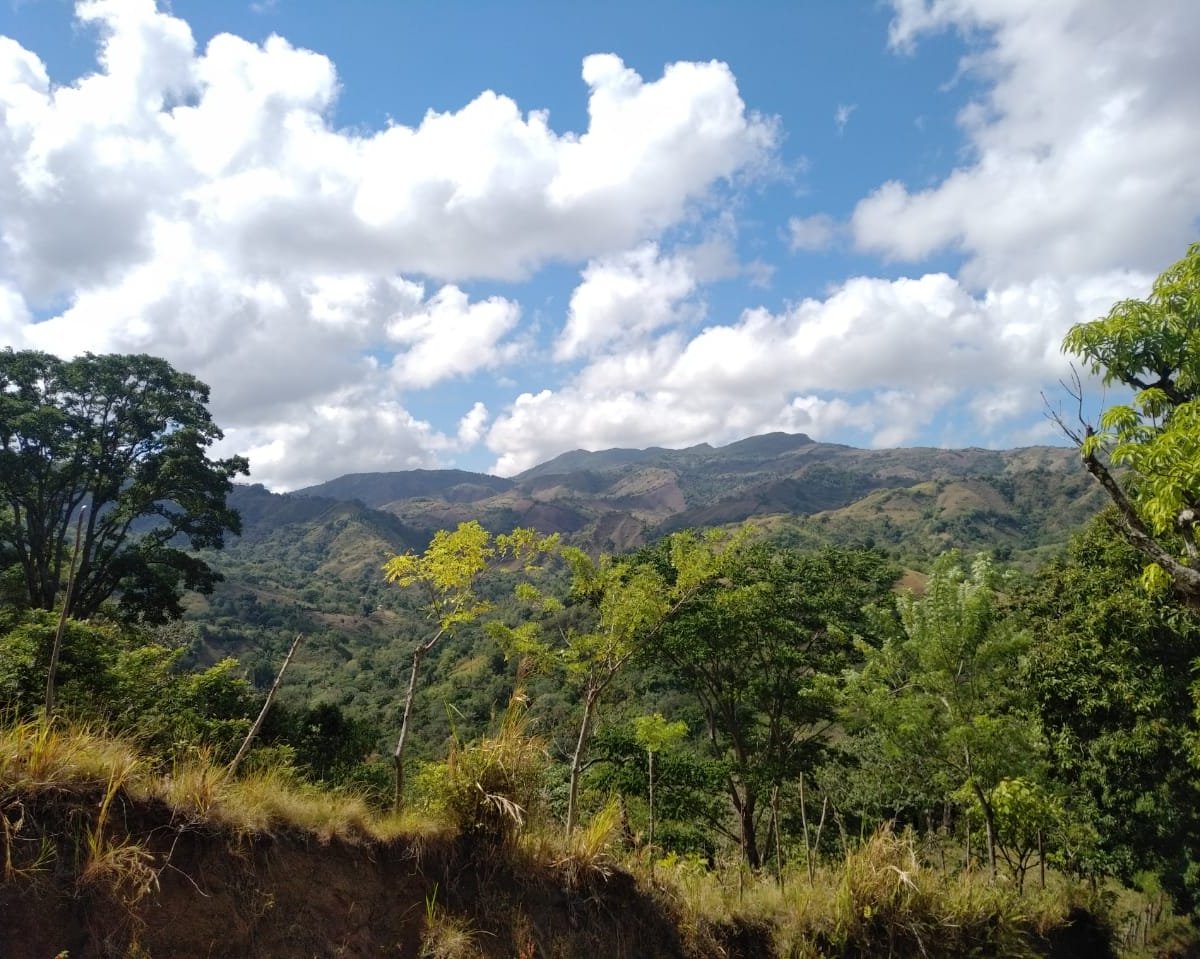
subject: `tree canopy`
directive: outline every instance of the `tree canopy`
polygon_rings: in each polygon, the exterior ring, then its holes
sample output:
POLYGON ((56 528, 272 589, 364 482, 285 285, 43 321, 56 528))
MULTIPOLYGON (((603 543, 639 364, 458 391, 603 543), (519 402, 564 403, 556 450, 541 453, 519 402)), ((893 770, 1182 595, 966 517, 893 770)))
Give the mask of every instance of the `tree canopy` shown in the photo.
POLYGON ((1155 869, 1178 902, 1194 909, 1200 896, 1200 871, 1195 862, 1200 844, 1200 785, 1194 765, 1182 760, 1197 734, 1192 665, 1200 639, 1200 617, 1169 594, 1148 594, 1139 584, 1141 557, 1120 534, 1115 513, 1105 512, 1075 539, 1067 555, 1047 565, 1022 599, 1034 639, 1022 671, 1021 686, 1031 694, 1046 735, 1052 767, 1059 780, 1073 784, 1072 800, 1089 804, 1099 840, 1094 867, 1117 871, 1129 879, 1137 869, 1155 869))
POLYGON ((902 628, 877 648, 861 645, 866 663, 850 679, 847 714, 872 727, 882 738, 884 749, 917 765, 947 795, 975 798, 987 826, 989 858, 994 869, 997 836, 993 792, 1004 779, 1022 776, 1034 767, 1040 744, 1024 710, 1023 691, 1016 682, 1019 660, 1028 639, 999 611, 999 577, 988 559, 979 556, 968 568, 960 555, 951 551, 936 560, 922 595, 902 594, 896 600, 902 628))
POLYGON ((1173 585, 1191 604, 1200 604, 1200 547, 1195 539, 1200 522, 1200 243, 1193 243, 1185 256, 1158 276, 1147 299, 1118 301, 1106 316, 1071 328, 1064 341, 1064 349, 1080 357, 1092 372, 1101 376, 1105 385, 1119 384, 1135 392, 1129 403, 1113 406, 1102 415, 1098 429, 1084 422, 1081 433, 1064 427, 1080 445, 1085 465, 1104 487, 1118 508, 1129 540, 1151 563, 1145 573, 1148 585, 1173 585), (1111 472, 1110 466, 1126 467, 1130 474, 1124 486, 1111 472))
POLYGON ((834 722, 839 675, 858 657, 853 640, 871 629, 864 606, 885 601, 898 571, 877 553, 832 548, 806 554, 762 542, 740 549, 702 595, 665 627, 659 640, 644 649, 644 658, 699 702, 711 752, 726 768, 726 789, 737 819, 738 838, 748 864, 757 869, 764 859, 755 822, 761 813, 761 800, 786 781, 811 768, 822 753, 834 722))
POLYGON ((189 374, 176 371, 165 360, 145 355, 92 355, 64 360, 47 353, 6 349, 0 352, 0 557, 20 570, 25 600, 32 608, 51 609, 57 604, 71 558, 68 542, 83 510, 75 584, 66 611, 74 618, 88 618, 115 595, 124 611, 156 622, 179 615, 180 588, 210 591, 217 575, 205 562, 181 548, 220 548, 225 532, 240 532, 239 517, 226 503, 232 477, 249 471, 245 458, 209 459, 208 448, 223 437, 207 410, 208 387, 189 374))

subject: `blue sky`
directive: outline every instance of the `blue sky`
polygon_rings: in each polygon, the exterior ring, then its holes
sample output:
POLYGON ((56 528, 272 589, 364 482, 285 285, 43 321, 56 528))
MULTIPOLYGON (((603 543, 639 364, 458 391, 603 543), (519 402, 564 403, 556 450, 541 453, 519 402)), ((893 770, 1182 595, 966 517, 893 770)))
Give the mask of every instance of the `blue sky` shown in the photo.
POLYGON ((0 0, 0 185, 0 340, 21 348, 159 353, 207 382, 228 449, 250 455, 253 479, 283 490, 349 472, 445 466, 513 473, 569 449, 726 442, 776 428, 855 445, 1009 446, 1054 441, 1040 399, 1068 370, 1058 347, 1065 329, 1137 294, 1196 237, 1200 201, 1200 4, 1180 0, 894 0, 890 2, 359 2, 182 0, 0 0))

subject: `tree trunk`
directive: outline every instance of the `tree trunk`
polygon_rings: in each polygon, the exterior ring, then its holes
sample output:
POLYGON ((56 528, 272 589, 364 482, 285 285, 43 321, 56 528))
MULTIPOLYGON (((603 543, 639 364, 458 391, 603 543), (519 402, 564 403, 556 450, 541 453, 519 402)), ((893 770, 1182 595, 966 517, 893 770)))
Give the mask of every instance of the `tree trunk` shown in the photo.
POLYGON ((83 519, 87 506, 80 508, 76 526, 75 537, 66 591, 53 641, 48 669, 45 699, 45 713, 48 718, 54 711, 56 694, 56 676, 66 624, 74 590, 78 556, 80 549, 83 519))
POLYGON ((754 871, 760 870, 761 864, 761 858, 757 843, 755 820, 756 795, 747 787, 746 796, 735 798, 735 806, 739 822, 740 831, 746 864, 754 871))
POLYGON ((407 690, 398 740, 393 754, 395 775, 395 789, 393 807, 394 811, 400 811, 403 807, 404 773, 404 755, 412 706, 414 700, 418 674, 421 662, 432 643, 419 646, 414 651, 409 683, 407 690))
MULTIPOLYGON (((778 797, 779 787, 777 783, 772 787, 771 801, 772 827, 776 873, 777 882, 780 889, 784 889, 782 848, 779 826, 779 804, 778 797)), ((807 827, 805 827, 806 839, 807 844, 807 827)))
POLYGON ((972 787, 980 804, 984 817, 989 868, 992 880, 996 878, 997 873, 996 854, 996 842, 993 810, 982 789, 977 782, 973 782, 972 787))
POLYGON ((274 698, 282 683, 284 675, 302 639, 303 634, 297 634, 283 662, 261 709, 256 719, 241 746, 227 769, 227 774, 232 776, 249 749, 257 735, 267 715, 274 698))
POLYGON ((807 871, 810 887, 814 885, 815 880, 812 859, 812 848, 806 811, 805 777, 802 772, 799 777, 800 799, 800 806, 807 871))
POLYGON ((589 687, 585 692, 583 717, 580 726, 576 749, 573 755, 570 774, 566 830, 568 837, 572 834, 576 824, 577 814, 577 798, 579 782, 588 743, 592 712, 598 693, 593 687, 589 687))
POLYGON ((654 796, 654 751, 648 749, 648 781, 649 815, 648 843, 650 876, 652 881, 654 877, 654 827, 655 823, 654 796))

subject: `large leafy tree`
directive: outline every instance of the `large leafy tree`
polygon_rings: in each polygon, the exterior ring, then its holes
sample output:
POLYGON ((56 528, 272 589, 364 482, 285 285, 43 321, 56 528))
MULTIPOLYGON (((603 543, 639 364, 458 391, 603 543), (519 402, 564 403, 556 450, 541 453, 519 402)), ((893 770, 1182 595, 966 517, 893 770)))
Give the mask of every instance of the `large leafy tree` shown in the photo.
POLYGON ((866 661, 848 682, 847 718, 875 729, 887 755, 911 758, 939 788, 944 797, 973 798, 984 816, 990 865, 995 869, 998 827, 993 793, 1004 779, 1027 776, 1037 769, 1040 747, 1037 731, 1027 712, 1024 691, 1017 681, 1020 659, 1028 639, 1001 610, 998 576, 988 560, 981 558, 967 567, 957 553, 949 552, 936 560, 923 595, 903 594, 896 601, 902 628, 877 648, 862 646, 866 661))
POLYGON ((1143 559, 1121 535, 1119 519, 1112 510, 1101 515, 1073 541, 1067 554, 1044 568, 1021 602, 1030 618, 1032 645, 1024 665, 1022 685, 1033 695, 1046 735, 1053 772, 1070 787, 1069 794, 1075 806, 1088 809, 1099 842, 1092 868, 1113 870, 1129 878, 1135 869, 1158 871, 1179 905, 1194 909, 1200 898, 1200 782, 1195 767, 1182 760, 1197 729, 1190 686, 1194 676, 1192 664, 1200 647, 1200 616, 1168 594, 1149 594, 1138 583, 1143 559))
POLYGON ((0 353, 0 546, 21 571, 26 601, 34 608, 52 609, 58 601, 72 556, 69 541, 83 509, 75 581, 66 612, 84 619, 115 595, 125 610, 155 621, 178 615, 180 587, 208 591, 217 577, 207 564, 182 548, 220 548, 225 532, 240 532, 239 518, 226 502, 233 476, 248 472, 245 458, 210 459, 207 449, 223 436, 207 410, 208 388, 193 376, 173 369, 165 360, 145 355, 85 355, 66 361, 47 353, 6 349, 0 353))
POLYGON ((1160 274, 1146 300, 1130 299, 1116 303, 1106 316, 1071 328, 1064 341, 1064 349, 1080 357, 1107 385, 1118 384, 1134 392, 1130 402, 1108 408, 1096 429, 1085 421, 1078 430, 1060 421, 1067 433, 1080 444, 1084 464, 1103 486, 1118 509, 1126 537, 1150 562, 1146 574, 1149 585, 1172 585, 1189 603, 1200 606, 1200 544, 1196 543, 1200 520, 1200 243, 1193 244, 1184 257, 1160 274), (1127 481, 1123 483, 1112 474, 1113 466, 1127 469, 1127 481))
POLYGON ((853 641, 871 629, 864 607, 886 598, 898 571, 875 553, 837 549, 803 553, 760 542, 739 552, 698 600, 680 612, 644 650, 647 660, 659 666, 672 682, 693 695, 700 706, 709 745, 726 770, 726 787, 736 820, 736 838, 750 867, 759 868, 765 855, 758 827, 767 799, 775 789, 814 766, 824 750, 835 719, 839 676, 859 656, 853 641))

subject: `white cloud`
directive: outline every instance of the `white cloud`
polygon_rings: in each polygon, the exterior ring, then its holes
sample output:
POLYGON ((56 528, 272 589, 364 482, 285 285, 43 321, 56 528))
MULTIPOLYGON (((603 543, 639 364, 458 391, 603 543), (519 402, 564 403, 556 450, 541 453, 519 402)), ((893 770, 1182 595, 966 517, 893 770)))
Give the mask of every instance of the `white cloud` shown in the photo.
MULTIPOLYGON (((428 113, 418 125, 350 132, 333 126, 340 81, 331 60, 273 35, 260 44, 220 33, 199 51, 188 24, 146 0, 92 0, 77 5, 77 16, 98 35, 98 69, 70 85, 55 85, 37 55, 0 36, 0 333, 6 341, 69 355, 85 350, 155 352, 211 384, 214 416, 252 457, 256 479, 288 486, 346 470, 430 465, 479 438, 488 421, 487 407, 469 400, 455 436, 446 436, 407 411, 405 397, 413 391, 507 363, 527 336, 515 298, 464 291, 470 278, 518 278, 550 261, 609 263, 701 210, 726 181, 757 171, 775 149, 775 124, 746 111, 730 69, 720 62, 670 64, 660 78, 645 80, 610 53, 587 57, 582 68, 590 122, 579 132, 555 132, 543 111, 524 112, 509 98, 486 90, 459 110, 428 113)), ((669 269, 670 257, 647 269, 669 269)))
POLYGON ((701 442, 719 443, 773 429, 805 431, 818 438, 841 439, 852 430, 877 447, 911 442, 947 408, 959 407, 973 419, 975 431, 1003 442, 1008 431, 1023 430, 1040 405, 1039 388, 1067 373, 1067 362, 1057 347, 1070 324, 1095 317, 1116 298, 1144 294, 1149 277, 1114 273, 1084 285, 1041 279, 976 296, 946 274, 931 274, 912 279, 853 278, 822 299, 806 299, 786 311, 748 310, 734 323, 710 326, 689 338, 676 331, 595 358, 563 389, 524 393, 491 424, 486 443, 497 455, 493 470, 511 475, 567 449, 649 445, 679 447, 701 442))
POLYGON ((453 448, 452 440, 437 432, 429 423, 416 419, 400 405, 368 390, 349 389, 315 402, 279 411, 279 419, 250 427, 236 426, 227 429, 221 452, 248 455, 251 465, 251 478, 279 491, 302 488, 344 473, 389 471, 441 466, 439 453, 453 448), (330 473, 330 455, 337 456, 336 472, 330 473))
POLYGON ((477 402, 459 421, 457 436, 459 447, 468 448, 475 446, 485 435, 489 412, 485 404, 477 402))
POLYGON ((859 248, 917 262, 943 248, 962 250, 968 257, 963 277, 977 286, 1027 280, 1040 275, 1087 275, 1118 268, 1156 270, 1176 258, 1193 237, 1200 208, 1200 124, 1195 123, 1195 90, 1200 88, 1200 61, 1194 50, 1200 31, 1200 6, 1191 0, 1151 0, 1135 4, 1117 0, 894 0, 893 47, 911 51, 924 33, 953 27, 972 36, 975 49, 961 68, 988 81, 985 92, 962 112, 959 120, 970 148, 969 160, 938 184, 915 192, 899 181, 889 181, 857 205, 852 223, 859 248))
POLYGON ((555 358, 563 360, 594 352, 612 341, 628 341, 680 320, 681 302, 694 291, 696 284, 691 263, 683 257, 661 258, 656 244, 647 244, 633 251, 590 263, 583 272, 583 280, 571 296, 567 321, 555 348, 555 358))
POLYGON ((828 214, 815 214, 807 217, 790 217, 788 223, 788 232, 789 248, 793 251, 818 252, 829 249, 837 242, 843 228, 828 214))
POLYGON ((516 324, 520 314, 517 304, 497 296, 472 304, 465 293, 453 286, 445 286, 419 312, 398 318, 389 324, 387 332, 390 340, 405 348, 396 355, 392 368, 393 379, 402 389, 427 387, 444 379, 467 375, 479 369, 498 365, 510 351, 500 346, 500 341, 516 324))

